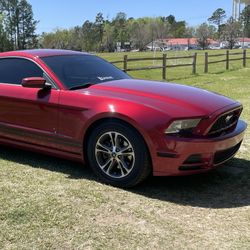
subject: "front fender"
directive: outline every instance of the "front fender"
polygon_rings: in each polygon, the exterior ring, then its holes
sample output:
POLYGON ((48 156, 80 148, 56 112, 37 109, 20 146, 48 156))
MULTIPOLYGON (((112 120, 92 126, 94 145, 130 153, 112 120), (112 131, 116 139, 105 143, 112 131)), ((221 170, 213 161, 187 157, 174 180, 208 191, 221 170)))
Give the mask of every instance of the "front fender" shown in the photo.
POLYGON ((161 112, 152 108, 141 105, 136 105, 116 103, 117 104, 101 104, 91 111, 92 115, 83 125, 81 135, 82 133, 82 141, 85 141, 89 131, 97 124, 108 119, 117 119, 125 122, 129 124, 137 130, 143 137, 148 148, 153 162, 156 156, 157 158, 157 149, 162 147, 163 136, 163 132, 167 123, 170 118, 161 112), (100 113, 100 107, 103 110, 100 113))

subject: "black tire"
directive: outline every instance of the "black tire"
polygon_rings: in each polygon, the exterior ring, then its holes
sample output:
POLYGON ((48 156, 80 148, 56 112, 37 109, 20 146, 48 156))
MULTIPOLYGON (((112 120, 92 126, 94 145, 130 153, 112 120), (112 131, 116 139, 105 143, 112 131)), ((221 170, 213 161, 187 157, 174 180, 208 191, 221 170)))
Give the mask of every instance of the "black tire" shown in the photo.
POLYGON ((99 125, 92 130, 87 143, 87 155, 88 163, 93 170, 102 182, 118 187, 127 188, 132 187, 140 183, 147 178, 151 171, 151 161, 147 147, 141 135, 133 128, 129 125, 118 121, 110 121, 99 125), (107 163, 108 165, 104 167, 107 163))

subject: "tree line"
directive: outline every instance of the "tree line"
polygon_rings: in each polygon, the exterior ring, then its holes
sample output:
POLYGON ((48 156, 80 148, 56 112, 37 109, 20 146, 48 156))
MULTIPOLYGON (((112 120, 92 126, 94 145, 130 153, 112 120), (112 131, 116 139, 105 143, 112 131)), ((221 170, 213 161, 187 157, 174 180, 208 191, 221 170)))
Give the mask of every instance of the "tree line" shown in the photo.
POLYGON ((225 19, 227 18, 226 11, 220 8, 213 12, 212 16, 207 19, 208 23, 204 23, 199 26, 196 30, 196 36, 198 40, 199 45, 204 49, 208 48, 210 42, 209 38, 211 38, 219 41, 223 41, 227 42, 228 48, 232 49, 235 45, 239 37, 245 37, 250 38, 250 6, 246 6, 242 12, 239 19, 235 20, 233 17, 229 17, 229 19, 225 19))
POLYGON ((94 21, 92 22, 88 20, 81 25, 68 29, 57 29, 51 32, 39 34, 36 33, 36 27, 38 23, 34 18, 32 7, 27 0, 0 0, 0 51, 36 48, 46 48, 69 49, 82 51, 113 52, 119 47, 121 49, 137 49, 141 51, 145 49, 147 45, 158 39, 171 38, 187 38, 196 37, 201 48, 206 49, 209 45, 211 39, 227 41, 231 49, 234 46, 238 37, 250 37, 250 5, 243 10, 239 20, 235 20, 231 17, 227 19, 226 12, 220 8, 216 10, 206 22, 196 27, 192 27, 188 26, 185 20, 177 21, 174 15, 156 17, 152 18, 151 17, 137 18, 129 17, 123 12, 118 13, 113 19, 104 18, 103 13, 98 13, 94 21))
POLYGON ((172 37, 181 37, 185 34, 186 37, 189 31, 184 21, 176 21, 174 16, 152 18, 148 17, 135 19, 136 18, 127 18, 126 14, 120 11, 113 20, 104 19, 103 14, 98 12, 94 22, 85 21, 82 26, 77 26, 70 29, 59 29, 53 32, 47 33, 43 33, 41 37, 41 46, 52 48, 61 48, 91 51, 107 51, 111 52, 115 50, 118 44, 120 44, 121 48, 125 48, 131 44, 133 48, 143 50, 147 44, 156 39, 168 37, 170 33, 172 37))
POLYGON ((34 20, 33 14, 32 7, 26 0, 0 0, 0 51, 14 50, 23 49, 34 48, 38 46, 38 37, 36 33, 36 26, 38 21, 34 20))
POLYGON ((127 18, 126 14, 122 12, 119 13, 111 20, 104 18, 102 13, 98 13, 94 22, 88 20, 84 22, 82 26, 77 26, 70 29, 58 29, 53 32, 43 33, 40 40, 41 47, 48 48, 55 48, 79 50, 104 52, 103 51, 111 52, 115 51, 118 45, 123 49, 127 49, 129 44, 129 48, 141 50, 145 50, 147 45, 158 39, 171 38, 187 38, 196 37, 199 45, 202 49, 207 49, 210 44, 211 39, 228 42, 228 48, 233 48, 236 42, 238 37, 250 37, 250 6, 247 6, 242 12, 239 20, 235 20, 231 17, 227 18, 226 11, 220 8, 216 10, 206 22, 196 27, 191 27, 183 20, 177 21, 174 15, 163 17, 162 16, 153 18, 148 17, 142 18, 127 18))

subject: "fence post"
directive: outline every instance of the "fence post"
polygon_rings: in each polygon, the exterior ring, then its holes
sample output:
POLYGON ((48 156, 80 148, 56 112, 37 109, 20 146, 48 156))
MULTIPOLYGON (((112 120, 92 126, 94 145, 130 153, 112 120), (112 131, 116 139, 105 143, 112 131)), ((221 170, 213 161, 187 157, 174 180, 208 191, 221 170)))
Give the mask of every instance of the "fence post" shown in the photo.
POLYGON ((128 56, 126 55, 124 55, 124 63, 123 61, 124 65, 123 70, 126 74, 127 70, 127 66, 128 56))
POLYGON ((162 71, 162 76, 163 80, 166 80, 166 54, 164 53, 163 55, 162 68, 163 66, 162 71))
POLYGON ((226 53, 226 70, 229 70, 229 50, 227 50, 226 53))
POLYGON ((204 73, 208 73, 208 52, 205 52, 205 60, 204 73))
POLYGON ((247 53, 245 48, 243 51, 243 67, 246 67, 246 53, 247 53))
POLYGON ((197 57, 197 53, 194 53, 193 59, 192 72, 194 74, 196 74, 196 69, 197 57))

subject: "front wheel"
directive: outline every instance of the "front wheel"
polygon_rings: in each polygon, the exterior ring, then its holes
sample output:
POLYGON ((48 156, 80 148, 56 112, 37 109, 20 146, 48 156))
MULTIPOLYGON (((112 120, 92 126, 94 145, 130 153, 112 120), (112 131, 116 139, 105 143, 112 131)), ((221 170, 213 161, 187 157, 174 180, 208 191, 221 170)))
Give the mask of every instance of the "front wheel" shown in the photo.
POLYGON ((151 168, 149 153, 144 141, 137 131, 128 125, 124 124, 121 122, 109 122, 100 125, 93 129, 88 141, 87 150, 88 161, 91 167, 101 180, 109 184, 120 187, 131 187, 136 185, 144 180, 149 175, 151 168))

